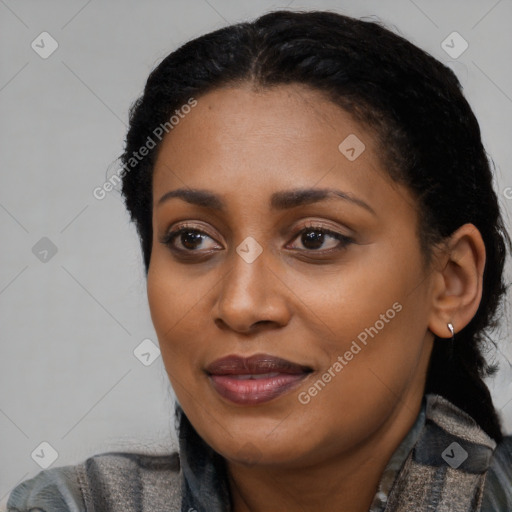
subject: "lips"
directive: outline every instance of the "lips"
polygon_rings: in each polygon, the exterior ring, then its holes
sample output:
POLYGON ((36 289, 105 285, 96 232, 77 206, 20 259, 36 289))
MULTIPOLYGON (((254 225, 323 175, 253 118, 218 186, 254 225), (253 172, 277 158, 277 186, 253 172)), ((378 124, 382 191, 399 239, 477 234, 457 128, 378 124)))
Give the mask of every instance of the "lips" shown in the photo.
POLYGON ((295 387, 312 372, 311 368, 290 361, 266 354, 257 354, 247 358, 235 355, 231 355, 215 361, 206 367, 206 371, 215 390, 222 396, 232 402, 245 405, 253 405, 269 401, 285 393, 295 387))

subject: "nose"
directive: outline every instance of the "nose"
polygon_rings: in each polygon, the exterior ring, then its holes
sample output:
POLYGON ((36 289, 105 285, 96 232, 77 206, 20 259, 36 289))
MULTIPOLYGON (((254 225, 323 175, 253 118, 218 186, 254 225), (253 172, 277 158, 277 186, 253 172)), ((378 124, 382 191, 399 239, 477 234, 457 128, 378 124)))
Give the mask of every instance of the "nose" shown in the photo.
POLYGON ((222 329, 230 329, 239 333, 251 334, 264 329, 283 327, 290 321, 290 310, 291 304, 287 294, 289 290, 279 277, 276 270, 272 270, 266 261, 265 251, 252 263, 248 263, 235 252, 231 256, 232 264, 229 270, 220 283, 220 290, 213 311, 215 324, 222 329))

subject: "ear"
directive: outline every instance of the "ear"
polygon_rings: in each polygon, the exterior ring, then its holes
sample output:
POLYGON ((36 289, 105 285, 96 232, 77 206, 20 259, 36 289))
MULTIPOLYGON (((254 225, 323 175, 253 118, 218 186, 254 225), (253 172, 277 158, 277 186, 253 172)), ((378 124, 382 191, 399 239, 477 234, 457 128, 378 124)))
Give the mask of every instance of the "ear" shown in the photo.
POLYGON ((456 230, 450 237, 443 246, 442 252, 437 257, 439 262, 434 271, 432 294, 432 308, 428 327, 437 336, 441 338, 451 338, 451 333, 447 325, 450 321, 453 325, 455 333, 463 329, 475 315, 481 301, 483 282, 483 275, 486 257, 485 245, 478 229, 472 224, 465 224, 456 230))

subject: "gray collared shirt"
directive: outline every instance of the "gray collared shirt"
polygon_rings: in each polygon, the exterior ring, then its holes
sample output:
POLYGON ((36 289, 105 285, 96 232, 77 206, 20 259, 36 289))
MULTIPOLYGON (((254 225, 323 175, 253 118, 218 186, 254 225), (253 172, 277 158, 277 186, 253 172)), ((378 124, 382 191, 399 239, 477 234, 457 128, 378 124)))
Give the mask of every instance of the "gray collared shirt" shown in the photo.
MULTIPOLYGON (((167 455, 155 455, 136 453, 112 452, 96 455, 77 465, 53 468, 42 471, 32 478, 21 483, 11 492, 7 505, 9 512, 176 512, 227 512, 231 510, 230 497, 223 459, 202 441, 185 417, 180 429, 180 452, 167 455)), ((424 400, 419 414, 413 426, 389 460, 382 477, 369 512, 381 512, 395 509, 387 501, 397 480, 402 477, 406 461, 410 462, 415 450, 421 452, 415 455, 417 459, 431 459, 429 444, 439 442, 439 435, 436 429, 430 431, 431 417, 438 411, 444 414, 442 405, 457 416, 460 411, 444 399, 436 400, 436 396, 430 396, 429 409, 424 400)), ((485 475, 485 485, 480 512, 512 512, 512 435, 508 437, 493 450, 485 475)), ((430 505, 423 504, 414 511, 431 510, 430 505)), ((464 508, 468 512, 478 509, 464 508)))

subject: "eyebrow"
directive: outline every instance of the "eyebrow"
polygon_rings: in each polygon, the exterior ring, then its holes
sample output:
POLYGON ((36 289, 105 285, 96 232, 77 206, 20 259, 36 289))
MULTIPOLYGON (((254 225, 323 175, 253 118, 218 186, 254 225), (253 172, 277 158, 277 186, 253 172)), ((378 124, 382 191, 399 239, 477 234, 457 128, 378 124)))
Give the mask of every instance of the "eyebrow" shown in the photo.
MULTIPOLYGON (((365 209, 376 216, 376 212, 367 203, 351 194, 336 189, 324 188, 297 188, 299 189, 286 190, 273 193, 271 197, 270 204, 273 210, 283 210, 318 202, 325 200, 336 198, 348 201, 365 209)), ((203 207, 222 211, 226 211, 226 204, 220 197, 212 192, 202 189, 180 188, 166 193, 158 200, 157 207, 173 198, 179 198, 191 204, 203 207)))

